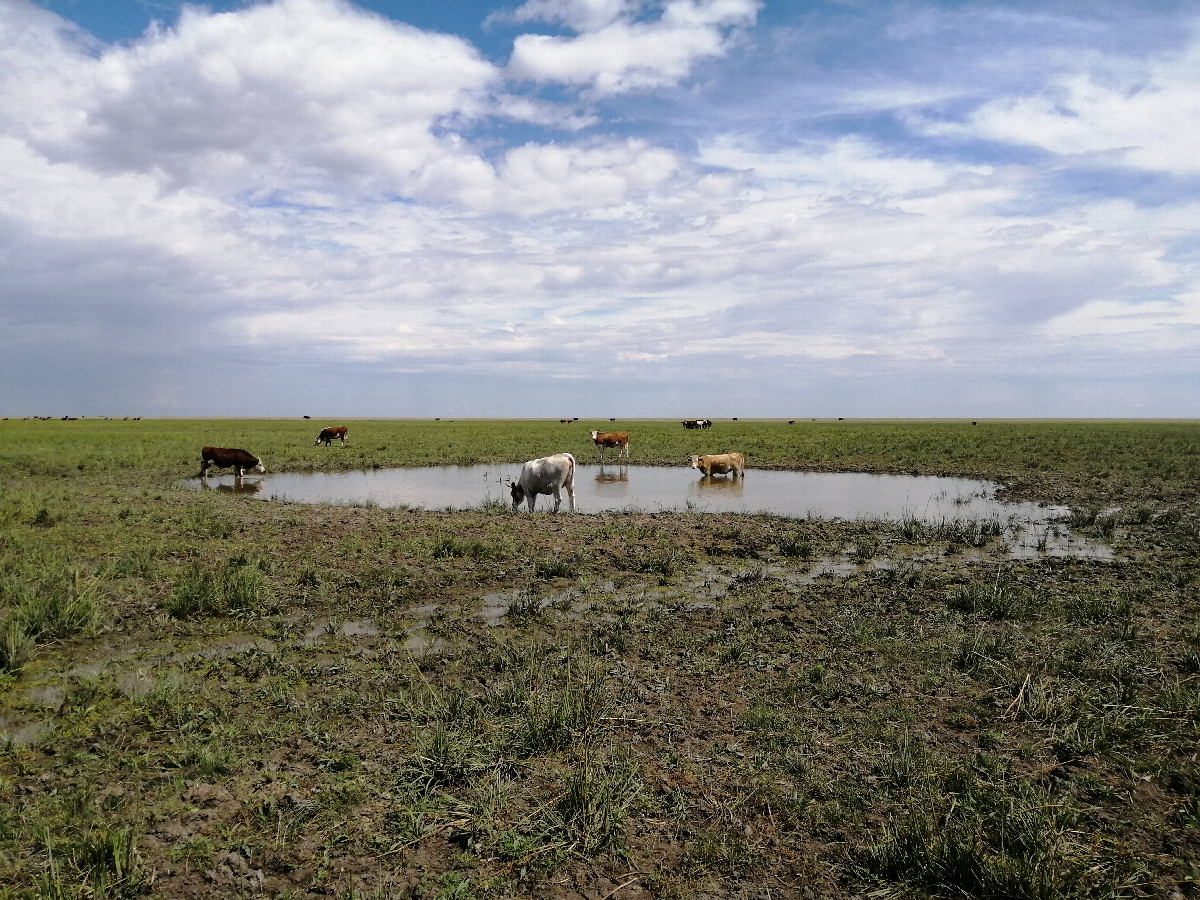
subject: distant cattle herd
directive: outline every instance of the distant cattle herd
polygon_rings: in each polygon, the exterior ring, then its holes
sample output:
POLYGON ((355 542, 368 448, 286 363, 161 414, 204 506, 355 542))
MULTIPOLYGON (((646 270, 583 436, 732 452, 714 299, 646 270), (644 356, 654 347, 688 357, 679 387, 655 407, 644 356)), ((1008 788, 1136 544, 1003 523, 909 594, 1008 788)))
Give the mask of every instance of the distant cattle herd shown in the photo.
MULTIPOLYGON (((565 452, 524 462, 517 478, 508 482, 514 511, 518 510, 523 501, 533 513, 538 495, 553 495, 555 503, 553 511, 558 512, 561 504, 561 491, 566 491, 571 512, 576 510, 574 484, 576 461, 572 454, 565 452)), ((247 471, 266 472, 261 460, 244 449, 207 446, 201 450, 200 477, 205 478, 210 468, 229 468, 239 480, 247 471)), ((744 457, 742 453, 690 456, 690 467, 699 470, 703 478, 727 474, 734 478, 744 477, 744 457)), ((589 433, 603 463, 605 449, 618 449, 618 458, 629 459, 630 437, 629 432, 602 432, 593 430, 589 433)), ((330 446, 335 438, 344 446, 348 441, 348 428, 344 426, 328 426, 321 429, 314 444, 330 446)), ((681 420, 682 426, 687 429, 708 429, 713 425, 710 419, 681 420)), ((564 424, 579 420, 575 418, 558 420, 564 424)))

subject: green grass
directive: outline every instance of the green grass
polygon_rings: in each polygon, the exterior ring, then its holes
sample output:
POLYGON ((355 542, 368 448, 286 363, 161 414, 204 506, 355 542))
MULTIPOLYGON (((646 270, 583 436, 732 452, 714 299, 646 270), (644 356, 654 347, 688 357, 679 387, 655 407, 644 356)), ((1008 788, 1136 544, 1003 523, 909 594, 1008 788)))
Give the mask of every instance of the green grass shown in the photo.
POLYGON ((676 422, 350 421, 350 447, 312 447, 320 421, 70 422, 0 422, 0 728, 19 739, 0 744, 0 898, 179 896, 499 897, 643 894, 660 898, 737 895, 946 897, 1131 898, 1194 894, 1200 803, 1200 513, 1195 492, 1200 425, 1164 422, 719 422, 707 433, 686 432, 676 422), (836 523, 769 516, 622 513, 550 517, 513 514, 502 502, 460 512, 292 506, 176 486, 197 470, 200 445, 241 446, 263 457, 269 471, 454 463, 509 465, 559 449, 590 461, 592 427, 630 431, 634 464, 677 465, 691 452, 744 451, 752 466, 969 475, 1003 480, 1017 497, 1068 505, 1063 528, 1112 545, 1113 561, 1039 554, 1011 559, 1001 523, 988 520, 836 523))

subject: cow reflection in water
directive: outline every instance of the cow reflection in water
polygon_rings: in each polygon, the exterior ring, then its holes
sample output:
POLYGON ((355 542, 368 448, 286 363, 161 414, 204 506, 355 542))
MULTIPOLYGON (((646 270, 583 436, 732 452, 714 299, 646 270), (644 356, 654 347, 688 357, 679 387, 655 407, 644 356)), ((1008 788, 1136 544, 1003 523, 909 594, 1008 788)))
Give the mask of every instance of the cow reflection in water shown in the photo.
POLYGON ((718 475, 708 475, 690 483, 689 490, 689 497, 699 497, 719 495, 724 498, 742 498, 744 491, 744 480, 740 478, 718 475))
POLYGON ((606 467, 602 463, 594 479, 596 495, 608 499, 629 497, 629 483, 628 466, 622 465, 616 468, 606 467))
POLYGON ((206 479, 200 479, 200 489, 204 491, 215 490, 219 492, 238 494, 253 495, 260 492, 264 483, 264 479, 245 479, 236 476, 232 483, 219 483, 211 486, 206 479))

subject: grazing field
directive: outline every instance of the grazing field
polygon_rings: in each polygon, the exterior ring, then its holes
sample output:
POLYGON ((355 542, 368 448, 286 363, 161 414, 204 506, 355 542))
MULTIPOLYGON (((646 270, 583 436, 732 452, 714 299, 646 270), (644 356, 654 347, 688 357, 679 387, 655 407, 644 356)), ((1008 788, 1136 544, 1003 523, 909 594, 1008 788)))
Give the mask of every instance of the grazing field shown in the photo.
POLYGON ((0 422, 0 735, 0 897, 678 898, 879 897, 1092 898, 1200 897, 1200 424, 1189 422, 723 422, 704 432, 661 421, 105 420, 0 422), (459 512, 289 505, 177 486, 198 471, 201 445, 247 448, 273 473, 400 465, 506 463, 565 450, 592 460, 589 429, 630 431, 632 464, 681 465, 690 453, 742 452, 754 468, 942 474, 995 479, 1014 497, 1070 506, 1059 525, 1112 548, 1113 559, 1013 555, 996 521, 844 522, 696 513, 515 514, 498 502, 459 512), (312 446, 322 425, 348 425, 349 446, 312 446))

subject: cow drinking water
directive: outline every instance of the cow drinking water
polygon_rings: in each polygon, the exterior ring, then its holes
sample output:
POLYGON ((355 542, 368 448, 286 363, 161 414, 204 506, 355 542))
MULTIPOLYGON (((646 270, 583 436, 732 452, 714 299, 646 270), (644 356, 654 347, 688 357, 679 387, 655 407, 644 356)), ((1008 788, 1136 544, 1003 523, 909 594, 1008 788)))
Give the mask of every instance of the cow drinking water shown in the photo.
POLYGON ((560 453, 555 455, 524 462, 518 479, 510 484, 514 512, 518 509, 523 499, 526 503, 530 512, 534 511, 538 494, 554 495, 555 503, 554 511, 557 512, 561 504, 560 489, 565 489, 568 495, 571 512, 576 510, 574 480, 576 464, 574 457, 569 453, 560 453))
POLYGON ((243 449, 223 448, 204 446, 201 452, 201 467, 200 476, 205 478, 207 471, 210 467, 221 468, 232 468, 235 476, 239 478, 248 470, 252 470, 262 473, 266 472, 261 460, 243 449))

